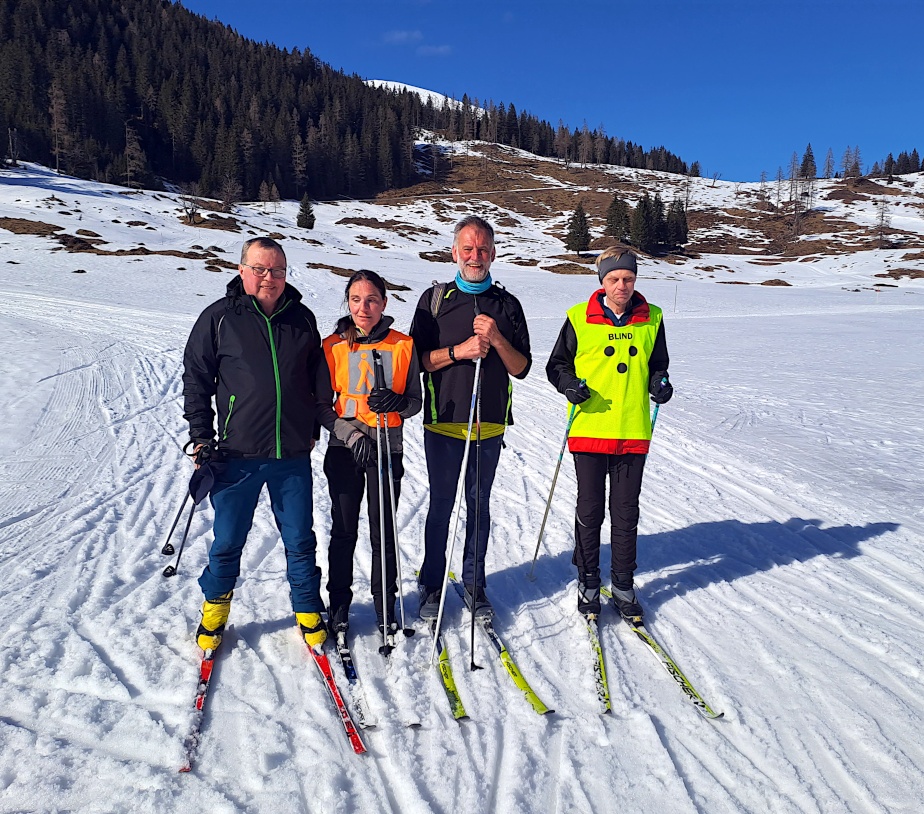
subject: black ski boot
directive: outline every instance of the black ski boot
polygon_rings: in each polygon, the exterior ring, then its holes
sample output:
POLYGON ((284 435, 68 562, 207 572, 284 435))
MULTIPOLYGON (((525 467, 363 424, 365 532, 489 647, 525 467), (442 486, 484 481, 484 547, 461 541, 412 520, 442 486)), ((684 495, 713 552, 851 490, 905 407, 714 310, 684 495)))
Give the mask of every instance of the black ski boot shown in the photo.
POLYGON ((637 624, 642 622, 644 613, 635 593, 632 574, 611 574, 612 582, 612 597, 614 605, 625 621, 637 624))
POLYGON ((595 577, 591 574, 578 575, 578 612, 584 616, 600 616, 600 576, 595 577))

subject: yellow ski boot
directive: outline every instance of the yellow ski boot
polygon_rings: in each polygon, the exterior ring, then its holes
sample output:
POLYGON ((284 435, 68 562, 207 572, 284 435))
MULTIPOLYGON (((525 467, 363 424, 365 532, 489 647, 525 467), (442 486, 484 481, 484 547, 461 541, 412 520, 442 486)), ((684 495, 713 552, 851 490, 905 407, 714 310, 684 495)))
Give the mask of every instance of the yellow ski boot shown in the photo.
POLYGON ((205 600, 202 607, 202 619, 197 631, 197 644, 203 651, 210 650, 216 651, 221 642, 223 631, 228 619, 230 610, 230 603, 233 596, 233 590, 212 600, 205 600))
POLYGON ((307 644, 312 647, 318 647, 322 645, 327 637, 327 631, 326 626, 319 613, 295 613, 298 624, 307 644))

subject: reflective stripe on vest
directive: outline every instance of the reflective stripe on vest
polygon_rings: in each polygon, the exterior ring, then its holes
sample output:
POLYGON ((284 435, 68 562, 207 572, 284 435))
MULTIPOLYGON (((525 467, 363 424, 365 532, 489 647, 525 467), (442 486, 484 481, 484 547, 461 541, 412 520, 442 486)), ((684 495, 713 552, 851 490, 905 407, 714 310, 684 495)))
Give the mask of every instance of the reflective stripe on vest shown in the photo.
POLYGON ((573 452, 591 452, 616 453, 629 452, 646 453, 651 437, 651 426, 648 401, 649 358, 653 349, 662 317, 662 309, 649 304, 649 318, 621 327, 605 324, 592 324, 587 321, 587 302, 574 306, 566 312, 577 337, 577 349, 574 362, 576 376, 585 379, 593 396, 579 406, 569 434, 569 450, 573 452))
MULTIPOLYGON (((323 346, 331 377, 331 386, 337 396, 334 406, 338 416, 347 419, 356 419, 369 426, 376 427, 376 414, 368 409, 368 395, 375 386, 373 350, 377 350, 381 353, 385 379, 385 386, 398 393, 403 393, 406 386, 413 346, 411 338, 395 330, 391 330, 382 341, 371 344, 355 344, 351 348, 345 340, 336 333, 324 339, 323 346)), ((402 419, 399 413, 390 411, 387 415, 389 428, 401 425, 402 419)))

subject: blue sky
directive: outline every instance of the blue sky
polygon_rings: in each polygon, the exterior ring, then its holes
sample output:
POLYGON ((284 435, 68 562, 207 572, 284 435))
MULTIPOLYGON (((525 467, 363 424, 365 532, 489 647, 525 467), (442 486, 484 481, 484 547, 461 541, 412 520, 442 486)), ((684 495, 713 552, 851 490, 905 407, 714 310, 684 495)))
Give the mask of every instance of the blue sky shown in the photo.
POLYGON ((306 47, 322 61, 365 78, 402 82, 460 98, 462 94, 515 105, 557 125, 560 118, 572 127, 603 125, 607 133, 650 147, 663 145, 689 162, 700 160, 703 176, 718 173, 725 180, 758 180, 763 170, 771 179, 811 142, 819 169, 830 146, 837 164, 848 146, 858 146, 867 166, 893 152, 924 148, 922 108, 924 3, 917 0, 592 0, 557 1, 343 0, 337 5, 306 0, 182 0, 186 8, 230 25, 247 37, 285 47, 306 47))

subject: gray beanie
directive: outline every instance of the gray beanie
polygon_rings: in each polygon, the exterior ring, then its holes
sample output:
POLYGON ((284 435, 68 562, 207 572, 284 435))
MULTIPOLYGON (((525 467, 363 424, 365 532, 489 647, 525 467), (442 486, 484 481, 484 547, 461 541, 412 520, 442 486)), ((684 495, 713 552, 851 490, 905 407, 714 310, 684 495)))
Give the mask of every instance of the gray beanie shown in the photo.
POLYGON ((598 276, 601 283, 605 276, 611 271, 617 269, 624 269, 629 270, 637 275, 637 262, 636 257, 631 251, 627 251, 620 255, 608 257, 601 261, 598 266, 598 276))

